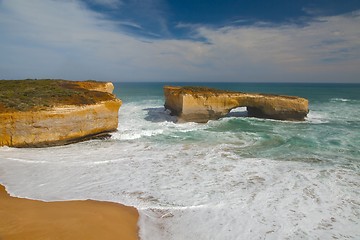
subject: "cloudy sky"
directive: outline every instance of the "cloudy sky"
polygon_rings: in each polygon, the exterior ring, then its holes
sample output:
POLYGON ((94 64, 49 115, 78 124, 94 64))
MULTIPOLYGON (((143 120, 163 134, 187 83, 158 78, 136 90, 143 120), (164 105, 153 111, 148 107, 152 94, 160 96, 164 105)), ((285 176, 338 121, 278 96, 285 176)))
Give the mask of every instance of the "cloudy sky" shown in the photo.
POLYGON ((360 82, 360 0, 181 0, 8 0, 0 0, 0 79, 49 78, 58 78, 79 80, 90 79, 113 81, 214 81, 261 82, 360 82))

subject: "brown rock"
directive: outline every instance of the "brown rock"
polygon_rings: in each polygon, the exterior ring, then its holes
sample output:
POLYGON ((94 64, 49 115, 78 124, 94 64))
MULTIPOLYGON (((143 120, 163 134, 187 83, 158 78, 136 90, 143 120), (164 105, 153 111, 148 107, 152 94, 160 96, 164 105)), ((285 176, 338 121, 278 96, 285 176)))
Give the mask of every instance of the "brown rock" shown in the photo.
POLYGON ((275 95, 267 94, 248 93, 225 91, 215 89, 198 87, 182 87, 164 86, 165 104, 165 108, 169 109, 173 115, 178 116, 180 120, 204 123, 210 120, 218 119, 228 114, 233 109, 239 107, 247 107, 248 113, 249 116, 282 120, 296 120, 303 121, 308 112, 308 100, 300 97, 275 95))
MULTIPOLYGON (((103 136, 109 132, 116 131, 118 124, 118 111, 121 105, 121 101, 111 94, 113 87, 112 83, 92 82, 75 82, 60 80, 56 83, 62 88, 72 90, 63 95, 67 97, 59 97, 54 92, 54 97, 45 98, 39 94, 32 97, 31 101, 37 103, 33 106, 26 105, 20 109, 19 104, 13 107, 7 106, 3 103, 0 109, 0 146, 23 147, 37 147, 61 145, 80 141, 95 137, 103 136), (36 99, 38 95, 42 97, 39 101, 36 99), (41 105, 40 102, 46 102, 46 105, 41 105), (70 92, 74 89, 74 93, 70 92)), ((36 80, 32 85, 33 91, 37 91, 37 84, 36 80)), ((39 85, 44 84, 39 81, 39 85)), ((20 82, 14 84, 21 84, 21 80, 20 82)))

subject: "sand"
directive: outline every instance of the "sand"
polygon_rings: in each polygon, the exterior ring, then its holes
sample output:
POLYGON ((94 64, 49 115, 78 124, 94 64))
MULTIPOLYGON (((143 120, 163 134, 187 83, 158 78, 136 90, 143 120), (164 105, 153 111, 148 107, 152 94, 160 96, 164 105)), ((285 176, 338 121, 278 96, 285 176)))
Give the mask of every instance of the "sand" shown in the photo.
POLYGON ((125 240, 138 239, 138 228, 137 224, 139 215, 135 208, 125 206, 115 203, 95 201, 91 200, 77 201, 45 202, 41 201, 12 197, 7 193, 4 186, 0 185, 0 240, 17 239, 25 240, 62 239, 110 239, 125 240))

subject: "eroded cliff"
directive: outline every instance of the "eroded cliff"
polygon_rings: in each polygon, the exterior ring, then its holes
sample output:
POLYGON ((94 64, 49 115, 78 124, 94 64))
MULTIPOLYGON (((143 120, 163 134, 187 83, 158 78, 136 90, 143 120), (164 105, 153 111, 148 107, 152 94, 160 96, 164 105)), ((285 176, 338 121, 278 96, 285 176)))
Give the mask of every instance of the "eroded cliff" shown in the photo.
POLYGON ((112 94, 113 87, 112 83, 97 82, 93 81, 77 82, 61 80, 21 80, 19 81, 0 81, 0 146, 23 147, 38 147, 60 145, 81 141, 90 138, 103 135, 116 130, 118 125, 118 111, 121 105, 121 101, 112 94))
POLYGON ((199 87, 182 87, 164 86, 165 104, 165 108, 169 109, 173 115, 178 116, 180 120, 204 123, 210 120, 218 119, 228 114, 233 109, 239 107, 247 107, 249 116, 282 120, 294 120, 303 121, 308 112, 308 100, 300 97, 265 94, 249 93, 235 92, 199 87))

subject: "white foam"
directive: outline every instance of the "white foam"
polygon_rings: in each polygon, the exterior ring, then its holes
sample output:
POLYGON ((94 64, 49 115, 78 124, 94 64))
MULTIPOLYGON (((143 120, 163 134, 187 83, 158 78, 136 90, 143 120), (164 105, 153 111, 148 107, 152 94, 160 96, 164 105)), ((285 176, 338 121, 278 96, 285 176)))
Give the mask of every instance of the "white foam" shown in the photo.
POLYGON ((337 102, 346 102, 353 101, 351 99, 339 98, 334 98, 330 99, 330 101, 337 102))
POLYGON ((328 123, 329 121, 327 114, 323 112, 311 110, 308 114, 305 120, 310 123, 315 124, 319 124, 328 123))
POLYGON ((132 130, 119 131, 119 132, 111 134, 113 139, 124 140, 131 140, 138 139, 144 137, 148 137, 161 134, 164 132, 162 129, 157 129, 159 130, 138 130, 135 132, 132 130))
POLYGON ((15 161, 25 163, 31 164, 38 163, 47 163, 47 161, 37 160, 22 159, 18 158, 13 158, 10 157, 6 159, 10 161, 15 161))
POLYGON ((358 206, 356 200, 357 194, 352 192, 350 197, 339 180, 345 175, 348 181, 353 181, 358 187, 360 182, 355 173, 341 170, 333 172, 324 171, 319 173, 310 168, 302 167, 290 170, 282 165, 271 169, 276 174, 258 176, 263 169, 259 169, 255 172, 244 172, 248 181, 240 184, 240 190, 235 194, 231 194, 231 198, 225 197, 217 204, 178 210, 179 209, 153 209, 141 210, 140 228, 140 236, 144 239, 174 239, 261 239, 265 238, 274 239, 301 239, 316 238, 323 239, 340 238, 345 235, 354 238, 360 237, 360 230, 353 225, 357 218, 358 206), (329 182, 322 183, 325 176, 332 176, 329 182))

